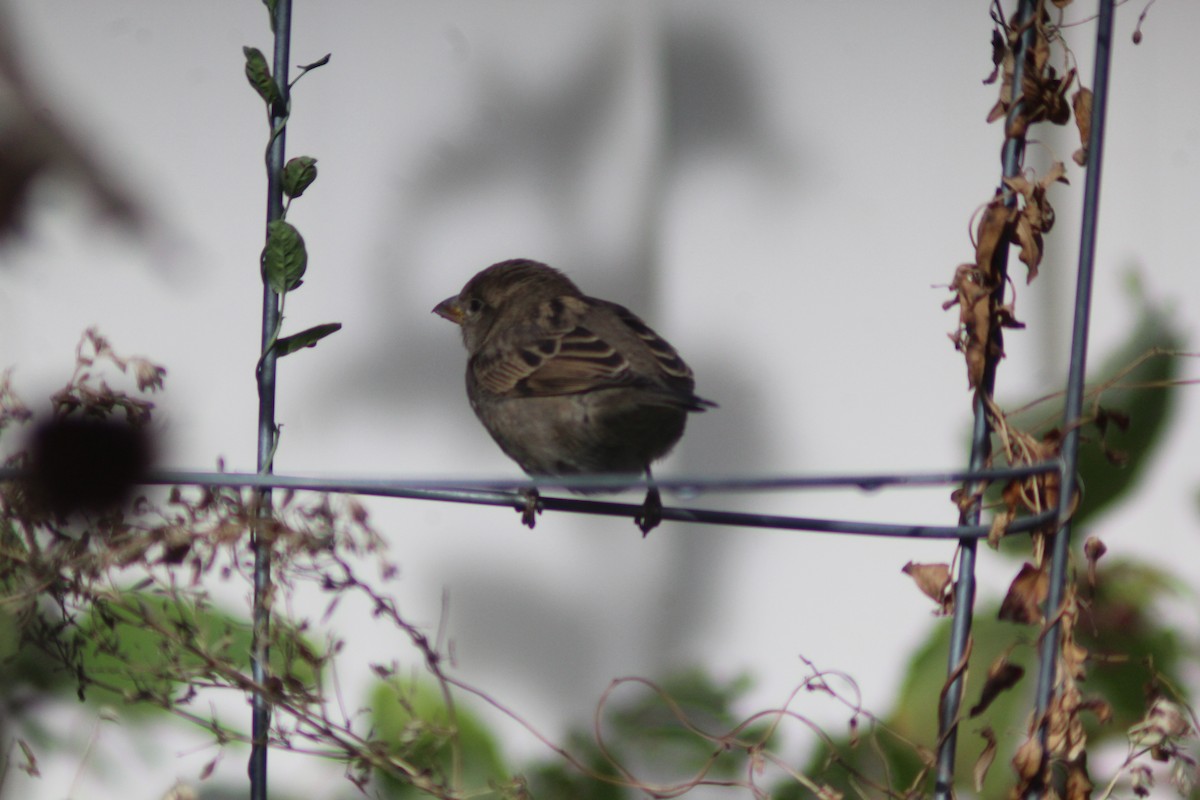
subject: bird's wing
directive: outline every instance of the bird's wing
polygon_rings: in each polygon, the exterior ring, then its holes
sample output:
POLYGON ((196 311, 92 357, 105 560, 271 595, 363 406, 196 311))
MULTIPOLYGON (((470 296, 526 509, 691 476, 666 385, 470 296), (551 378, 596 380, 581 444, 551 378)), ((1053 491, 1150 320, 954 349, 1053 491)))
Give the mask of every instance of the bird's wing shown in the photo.
POLYGON ((640 401, 702 410, 709 403, 692 394, 693 373, 669 344, 623 306, 590 298, 562 297, 544 303, 529 336, 486 354, 480 353, 473 362, 474 377, 485 390, 504 396, 544 396, 578 394, 604 389, 635 386, 646 390, 640 401))
POLYGON ((550 395, 575 394, 606 388, 631 385, 637 381, 628 359, 609 341, 584 325, 577 325, 566 333, 541 339, 529 346, 520 349, 520 358, 531 367, 529 374, 517 384, 518 393, 529 395, 550 395))
POLYGON ((482 353, 473 360, 474 376, 481 386, 492 393, 507 396, 544 396, 582 393, 602 388, 631 385, 635 380, 629 362, 615 347, 584 326, 576 325, 568 331, 548 334, 530 341, 515 343, 487 354, 482 353))
POLYGON ((594 301, 611 310, 627 329, 637 336, 653 358, 654 366, 669 380, 686 382, 689 392, 694 379, 692 371, 681 358, 676 350, 638 317, 626 308, 617 304, 605 301, 594 301))
POLYGON ((636 376, 627 358, 620 351, 620 342, 600 335, 590 326, 584 323, 594 309, 592 301, 579 297, 563 295, 549 299, 539 305, 536 315, 510 337, 477 354, 471 362, 475 380, 487 391, 504 396, 543 396, 577 394, 610 387, 627 386, 636 382, 636 376))

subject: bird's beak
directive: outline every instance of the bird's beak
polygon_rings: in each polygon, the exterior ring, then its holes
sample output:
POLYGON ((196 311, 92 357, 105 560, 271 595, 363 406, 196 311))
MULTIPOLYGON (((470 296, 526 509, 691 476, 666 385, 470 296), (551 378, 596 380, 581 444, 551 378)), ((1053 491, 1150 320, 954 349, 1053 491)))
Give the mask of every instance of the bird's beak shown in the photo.
POLYGON ((457 296, 453 296, 444 300, 434 307, 432 312, 458 325, 462 324, 464 317, 464 313, 457 296))

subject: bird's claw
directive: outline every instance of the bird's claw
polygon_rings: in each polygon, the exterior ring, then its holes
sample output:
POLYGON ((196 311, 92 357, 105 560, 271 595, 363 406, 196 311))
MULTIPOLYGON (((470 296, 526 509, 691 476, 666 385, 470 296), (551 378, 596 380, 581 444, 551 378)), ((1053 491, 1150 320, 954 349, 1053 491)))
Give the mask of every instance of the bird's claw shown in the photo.
POLYGON ((634 518, 635 523, 645 537, 653 529, 661 523, 663 507, 659 490, 655 487, 651 487, 648 491, 641 510, 634 518))
POLYGON ((521 513, 522 523, 526 526, 531 529, 535 527, 537 515, 543 511, 539 494, 536 489, 521 490, 521 495, 523 499, 523 506, 518 509, 521 513))

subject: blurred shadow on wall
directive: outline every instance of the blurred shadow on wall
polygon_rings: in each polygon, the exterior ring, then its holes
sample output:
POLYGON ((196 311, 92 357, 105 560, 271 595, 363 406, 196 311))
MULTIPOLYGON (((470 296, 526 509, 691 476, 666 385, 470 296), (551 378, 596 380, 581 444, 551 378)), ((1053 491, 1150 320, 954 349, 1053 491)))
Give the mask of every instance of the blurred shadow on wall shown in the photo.
MULTIPOLYGON (((655 325, 661 222, 673 212, 663 202, 677 176, 696 165, 727 158, 747 168, 764 190, 793 190, 799 173, 795 151, 771 130, 748 49, 755 45, 717 18, 654 18, 651 32, 614 17, 547 89, 535 91, 515 80, 503 63, 479 63, 473 92, 485 121, 463 130, 429 132, 429 154, 416 173, 396 180, 405 187, 391 216, 397 227, 380 234, 378 313, 388 332, 371 352, 362 353, 332 385, 355 385, 370 402, 404 407, 397 426, 440 426, 452 442, 470 416, 462 384, 465 356, 456 331, 425 313, 397 315, 395 297, 408 297, 430 285, 429 273, 445 266, 416 263, 427 249, 472 252, 471 230, 458 242, 428 244, 425 232, 455 230, 455 218, 479 195, 533 205, 532 213, 546 220, 546 237, 522 252, 497 252, 447 270, 439 293, 413 300, 415 307, 430 307, 487 264, 516 255, 553 260, 546 250, 570 253, 570 263, 555 263, 576 278, 586 292, 627 304, 655 325), (611 154, 611 133, 636 125, 645 131, 623 166, 630 170, 627 195, 610 199, 604 211, 625 217, 621 242, 596 234, 601 222, 586 199, 596 178, 595 160, 611 154), (642 97, 641 121, 630 94, 642 97)), ((484 579, 467 563, 444 576, 448 584, 471 586, 488 600, 456 608, 456 627, 484 640, 475 645, 483 652, 507 652, 505 673, 532 676, 550 702, 580 697, 610 677, 602 659, 575 659, 568 681, 539 679, 557 660, 558 636, 526 638, 514 647, 512 609, 521 608, 520 625, 533 630, 557 631, 556 604, 534 581, 484 579)), ((697 372, 699 388, 723 407, 691 422, 673 471, 691 474, 760 474, 770 467, 761 460, 774 444, 759 401, 764 390, 740 362, 710 360, 660 325, 659 330, 676 343, 697 372)), ((664 667, 695 661, 705 644, 698 638, 714 597, 713 586, 733 542, 727 532, 698 525, 679 538, 657 584, 639 588, 647 594, 640 644, 664 667)), ((592 537, 584 545, 592 569, 621 569, 604 537, 592 537)), ((717 264, 688 266, 720 282, 717 264)), ((599 621, 575 619, 571 627, 587 632, 599 621)))
MULTIPOLYGON (((445 397, 461 394, 464 357, 453 329, 426 313, 435 303, 458 290, 473 273, 493 262, 514 257, 541 258, 570 273, 586 292, 629 305, 654 325, 661 222, 672 210, 664 207, 667 187, 691 165, 725 159, 744 165, 765 188, 796 185, 796 152, 770 131, 751 62, 743 52, 754 45, 717 20, 662 19, 659 32, 649 34, 618 18, 595 32, 591 47, 563 67, 560 79, 541 90, 524 85, 504 64, 479 58, 473 92, 480 115, 461 130, 428 132, 428 153, 415 173, 393 178, 402 189, 379 241, 377 313, 388 331, 375 349, 346 366, 354 383, 379 402, 437 409, 445 397), (479 221, 475 209, 455 242, 429 242, 429 236, 456 229, 455 219, 467 217, 464 207, 479 197, 502 198, 507 205, 531 205, 530 214, 545 221, 545 230, 521 252, 484 252, 447 270, 444 263, 420 263, 421 253, 429 249, 471 253, 486 236, 468 225, 479 221), (619 242, 601 234, 611 226, 586 199, 595 192, 595 165, 627 141, 615 142, 613 132, 633 128, 643 134, 619 166, 629 172, 628 191, 601 206, 603 215, 627 218, 619 242), (417 315, 397 314, 396 297, 410 298, 417 315), (435 270, 443 273, 429 297, 412 297, 419 286, 424 294, 435 270), (653 118, 649 126, 634 118, 641 113, 653 118), (566 259, 555 259, 550 251, 568 254, 566 259)), ((713 274, 714 265, 696 265, 696 271, 713 274)), ((507 216, 497 207, 497 226, 507 216)))

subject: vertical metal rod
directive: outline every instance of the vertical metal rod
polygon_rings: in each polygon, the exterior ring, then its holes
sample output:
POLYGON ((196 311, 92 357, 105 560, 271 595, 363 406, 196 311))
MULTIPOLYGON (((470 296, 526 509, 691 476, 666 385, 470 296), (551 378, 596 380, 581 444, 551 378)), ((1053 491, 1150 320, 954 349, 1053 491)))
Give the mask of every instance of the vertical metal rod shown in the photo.
MULTIPOLYGON (((1103 149, 1113 30, 1113 0, 1100 0, 1094 69, 1092 117, 1088 145, 1088 156, 1072 339, 1064 406, 1061 489, 1058 511, 1058 530, 1053 539, 1050 580, 1044 614, 1047 620, 1053 620, 1041 641, 1035 716, 1040 722, 1038 736, 1045 758, 1048 730, 1046 713, 1055 692, 1056 666, 1060 637, 1060 625, 1056 617, 1065 593, 1071 528, 1070 520, 1076 489, 1075 481, 1080 433, 1078 422, 1082 411, 1097 228, 1103 149)), ((1037 784, 1030 797, 1040 797, 1045 787, 1037 784)))
MULTIPOLYGON (((273 75, 282 100, 270 110, 271 139, 265 156, 268 181, 267 204, 267 223, 283 217, 283 200, 281 180, 286 140, 286 119, 289 105, 288 68, 290 45, 291 0, 277 0, 272 21, 274 33, 273 75)), ((276 334, 280 315, 279 298, 264 279, 261 347, 263 352, 257 374, 259 405, 257 432, 257 464, 259 473, 273 472, 272 460, 276 442, 275 404, 276 390, 276 354, 266 351, 276 334)), ((256 686, 263 687, 268 681, 271 574, 271 545, 255 532, 252 541, 254 560, 253 635, 251 651, 251 673, 256 686)), ((270 720, 270 703, 264 691, 254 691, 252 703, 252 748, 248 767, 251 800, 267 800, 267 760, 270 720)), ((267 489, 259 492, 259 516, 264 517, 271 514, 271 491, 267 489)))
MULTIPOLYGON (((958 721, 966 677, 963 662, 968 655, 976 587, 975 574, 977 540, 964 538, 959 541, 959 558, 956 578, 953 615, 948 653, 948 684, 939 709, 938 751, 934 795, 937 800, 950 800, 954 795, 954 775, 957 746, 958 721)), ((1019 38, 1014 51, 1013 97, 1005 124, 1006 136, 1002 152, 1002 171, 1004 177, 1016 176, 1022 169, 1025 145, 1025 138, 1009 136, 1010 122, 1021 110, 1022 100, 1019 93, 1025 67, 1025 54, 1033 42, 1033 28, 1031 24, 1019 38)), ((969 470, 984 469, 991 452, 991 431, 986 400, 993 394, 998 359, 990 355, 990 346, 983 376, 974 396, 973 408, 974 418, 969 470)), ((1008 242, 996 248, 993 265, 999 278, 995 293, 995 301, 1002 304, 1008 264, 1008 242)), ((1021 0, 1014 21, 1017 27, 1030 23, 1036 10, 1037 0, 1021 0)), ((978 525, 980 518, 980 503, 975 503, 960 516, 960 525, 978 525)), ((995 328, 990 332, 997 352, 1002 352, 1001 330, 995 328)), ((967 491, 982 491, 982 485, 966 486, 967 491)), ((1014 206, 1017 200, 1013 196, 1007 203, 1014 206)))

